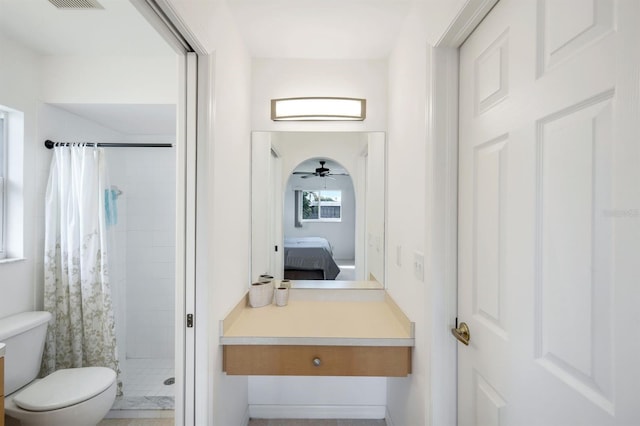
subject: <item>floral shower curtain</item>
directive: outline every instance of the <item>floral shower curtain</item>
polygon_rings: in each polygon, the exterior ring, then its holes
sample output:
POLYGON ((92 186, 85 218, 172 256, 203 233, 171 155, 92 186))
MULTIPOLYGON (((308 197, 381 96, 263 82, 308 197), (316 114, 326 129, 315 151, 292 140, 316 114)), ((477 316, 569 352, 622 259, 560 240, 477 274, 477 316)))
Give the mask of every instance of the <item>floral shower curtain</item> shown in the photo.
POLYGON ((109 278, 106 223, 105 195, 110 193, 106 180, 104 150, 91 145, 75 144, 71 146, 59 146, 54 148, 46 194, 45 221, 44 280, 44 308, 54 316, 48 330, 42 367, 43 376, 61 368, 73 368, 87 366, 104 366, 120 373, 117 357, 114 319, 109 278))

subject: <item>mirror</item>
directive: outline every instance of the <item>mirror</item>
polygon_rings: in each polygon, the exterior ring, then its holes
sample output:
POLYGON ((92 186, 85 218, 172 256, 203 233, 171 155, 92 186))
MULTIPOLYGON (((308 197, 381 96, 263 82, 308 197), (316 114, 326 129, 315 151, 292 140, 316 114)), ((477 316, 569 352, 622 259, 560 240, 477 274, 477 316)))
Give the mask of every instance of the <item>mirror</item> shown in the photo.
POLYGON ((386 159, 385 134, 381 132, 252 132, 252 279, 262 274, 273 275, 276 279, 291 278, 297 287, 314 288, 368 288, 366 281, 375 281, 369 287, 380 288, 384 287, 385 245, 385 217, 386 159))

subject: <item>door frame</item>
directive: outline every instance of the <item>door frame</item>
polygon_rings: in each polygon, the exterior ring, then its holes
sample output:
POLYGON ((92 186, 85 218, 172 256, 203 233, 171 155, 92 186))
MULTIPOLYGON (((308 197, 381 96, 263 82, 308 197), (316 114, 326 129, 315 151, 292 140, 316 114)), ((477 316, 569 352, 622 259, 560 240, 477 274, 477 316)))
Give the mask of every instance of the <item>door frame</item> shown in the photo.
POLYGON ((207 235, 202 230, 205 216, 206 194, 202 184, 205 171, 204 163, 207 158, 207 141, 210 136, 214 102, 213 84, 216 55, 208 53, 168 0, 130 0, 144 18, 167 42, 181 59, 178 69, 177 133, 176 154, 176 276, 175 289, 175 367, 176 389, 174 418, 176 426, 183 426, 209 423, 209 374, 196 375, 196 371, 208 371, 210 367, 206 349, 197 351, 197 342, 205 342, 201 345, 207 349, 209 321, 207 317, 205 271, 197 265, 207 265, 201 258, 207 251, 203 249, 205 242, 196 235, 207 235), (193 326, 187 327, 187 314, 194 315, 193 326), (203 313, 198 322, 196 313, 203 313))
POLYGON ((457 425, 457 341, 449 331, 456 326, 458 296, 457 292, 458 270, 457 260, 458 198, 458 89, 459 71, 458 66, 459 48, 499 0, 468 0, 435 44, 427 47, 428 71, 427 80, 430 96, 428 100, 426 161, 427 167, 426 179, 427 221, 426 228, 427 266, 430 276, 431 286, 426 303, 432 314, 429 340, 432 348, 430 375, 430 399, 428 403, 429 425, 457 425))

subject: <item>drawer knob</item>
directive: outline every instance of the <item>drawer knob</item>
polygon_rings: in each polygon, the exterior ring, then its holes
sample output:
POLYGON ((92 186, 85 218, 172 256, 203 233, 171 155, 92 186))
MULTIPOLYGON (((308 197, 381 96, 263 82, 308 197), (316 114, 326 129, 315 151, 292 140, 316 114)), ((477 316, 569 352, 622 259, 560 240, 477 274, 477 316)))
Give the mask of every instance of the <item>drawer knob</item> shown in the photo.
POLYGON ((316 357, 313 360, 313 365, 317 367, 321 365, 321 361, 320 358, 316 357))

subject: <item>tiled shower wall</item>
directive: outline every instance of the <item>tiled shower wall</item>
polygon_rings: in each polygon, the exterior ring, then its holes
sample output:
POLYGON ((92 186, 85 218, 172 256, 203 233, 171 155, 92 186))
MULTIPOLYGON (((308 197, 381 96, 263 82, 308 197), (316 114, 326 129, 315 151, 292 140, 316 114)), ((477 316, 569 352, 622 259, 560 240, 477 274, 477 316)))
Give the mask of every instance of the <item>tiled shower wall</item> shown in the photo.
POLYGON ((110 148, 109 155, 111 182, 123 192, 118 201, 118 221, 115 234, 117 251, 114 260, 116 268, 125 275, 119 279, 116 274, 114 281, 121 281, 116 296, 121 310, 117 315, 121 320, 123 330, 119 330, 119 337, 126 340, 126 353, 120 352, 120 358, 174 358, 175 226, 175 148, 110 148))

